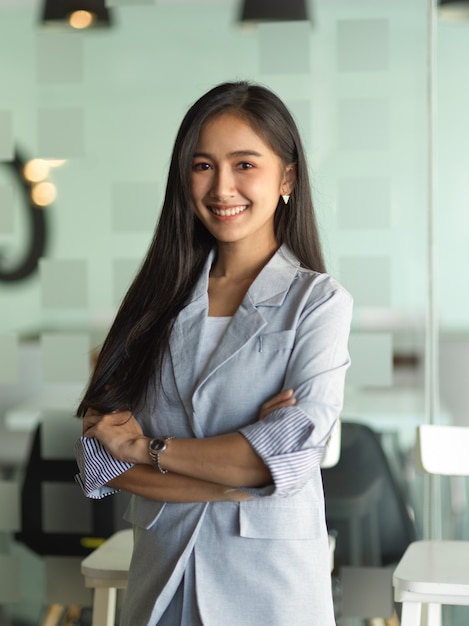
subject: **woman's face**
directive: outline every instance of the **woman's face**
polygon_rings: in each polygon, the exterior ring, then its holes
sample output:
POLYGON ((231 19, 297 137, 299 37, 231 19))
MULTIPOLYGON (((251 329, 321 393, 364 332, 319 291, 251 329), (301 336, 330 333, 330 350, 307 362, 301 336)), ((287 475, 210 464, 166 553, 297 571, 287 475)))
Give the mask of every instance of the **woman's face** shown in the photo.
MULTIPOLYGON (((249 242, 258 245, 265 244, 271 246, 276 246, 274 231, 274 216, 280 195, 290 193, 295 180, 295 168, 291 165, 284 166, 280 158, 245 121, 233 114, 225 113, 207 122, 202 128, 192 161, 191 190, 195 213, 212 235, 221 243, 249 242)), ((286 207, 281 210, 290 210, 286 207)))

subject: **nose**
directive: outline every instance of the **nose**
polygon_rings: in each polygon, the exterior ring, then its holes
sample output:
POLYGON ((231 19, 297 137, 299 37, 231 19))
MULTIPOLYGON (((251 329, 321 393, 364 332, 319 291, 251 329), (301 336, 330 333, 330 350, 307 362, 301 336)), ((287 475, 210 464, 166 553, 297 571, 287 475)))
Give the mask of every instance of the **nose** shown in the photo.
POLYGON ((234 196, 236 192, 235 180, 231 168, 227 166, 221 166, 215 170, 212 182, 211 195, 218 200, 222 200, 234 196))

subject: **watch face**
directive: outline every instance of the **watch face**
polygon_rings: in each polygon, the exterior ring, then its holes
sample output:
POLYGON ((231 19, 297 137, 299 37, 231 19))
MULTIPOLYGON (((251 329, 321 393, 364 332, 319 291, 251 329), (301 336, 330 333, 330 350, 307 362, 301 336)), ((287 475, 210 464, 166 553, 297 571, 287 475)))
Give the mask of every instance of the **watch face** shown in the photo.
POLYGON ((154 452, 159 452, 165 449, 166 445, 166 443, 163 439, 159 439, 157 438, 150 441, 150 447, 154 452))

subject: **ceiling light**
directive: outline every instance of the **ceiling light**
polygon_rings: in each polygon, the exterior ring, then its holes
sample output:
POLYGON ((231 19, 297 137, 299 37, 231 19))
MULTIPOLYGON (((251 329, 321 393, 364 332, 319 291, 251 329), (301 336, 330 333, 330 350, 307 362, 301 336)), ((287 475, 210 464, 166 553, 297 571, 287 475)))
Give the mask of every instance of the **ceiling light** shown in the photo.
POLYGON ((57 194, 57 190, 54 184, 48 181, 44 181, 32 186, 31 191, 31 198, 34 204, 39 207, 45 207, 53 203, 56 198, 57 194))
POLYGON ((47 26, 66 27, 82 30, 93 27, 107 27, 111 26, 111 11, 105 5, 105 0, 44 0, 44 5, 41 18, 43 24, 47 26))
POLYGON ((23 175, 28 182, 36 183, 44 180, 48 177, 49 173, 50 166, 46 160, 37 158, 29 161, 24 165, 23 171, 23 175))

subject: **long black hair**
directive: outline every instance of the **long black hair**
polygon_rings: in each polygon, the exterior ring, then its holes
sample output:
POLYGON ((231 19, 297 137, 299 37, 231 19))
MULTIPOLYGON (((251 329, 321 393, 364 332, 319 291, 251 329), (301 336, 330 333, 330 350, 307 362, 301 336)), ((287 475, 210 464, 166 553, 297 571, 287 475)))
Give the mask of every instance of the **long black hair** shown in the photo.
POLYGON ((296 164, 296 181, 287 207, 277 207, 274 221, 275 235, 279 245, 286 244, 296 255, 304 267, 320 272, 325 270, 312 202, 307 163, 298 130, 293 117, 280 99, 270 90, 262 86, 242 81, 221 84, 211 89, 193 104, 183 119, 174 144, 162 210, 149 250, 119 309, 101 350, 89 383, 78 409, 78 415, 83 416, 89 407, 103 413, 121 410, 134 409, 142 398, 150 381, 160 368, 175 318, 184 306, 200 275, 209 253, 216 243, 214 239, 194 214, 190 186, 192 161, 202 126, 209 120, 225 112, 235 114, 248 123, 280 158, 284 165, 296 164))

